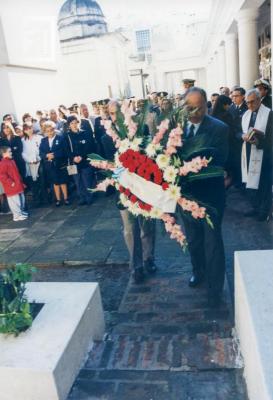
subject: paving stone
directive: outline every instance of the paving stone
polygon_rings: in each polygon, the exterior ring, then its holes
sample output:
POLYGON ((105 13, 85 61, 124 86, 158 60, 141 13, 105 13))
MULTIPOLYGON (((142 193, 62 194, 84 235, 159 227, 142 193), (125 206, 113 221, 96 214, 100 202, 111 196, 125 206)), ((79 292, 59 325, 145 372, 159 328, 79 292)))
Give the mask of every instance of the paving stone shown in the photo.
POLYGON ((156 384, 134 383, 120 383, 116 395, 112 398, 115 400, 125 399, 136 400, 166 400, 169 395, 168 384, 156 384))

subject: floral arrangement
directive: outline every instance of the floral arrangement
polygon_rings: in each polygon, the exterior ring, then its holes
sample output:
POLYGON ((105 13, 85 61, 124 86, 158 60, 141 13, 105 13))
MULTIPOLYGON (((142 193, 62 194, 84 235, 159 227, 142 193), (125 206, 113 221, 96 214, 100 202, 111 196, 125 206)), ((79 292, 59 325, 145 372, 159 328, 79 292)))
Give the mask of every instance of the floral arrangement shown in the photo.
POLYGON ((135 114, 127 102, 124 102, 118 116, 119 131, 115 130, 110 120, 103 121, 107 133, 114 141, 117 151, 113 162, 109 162, 94 154, 89 156, 92 166, 109 172, 108 176, 103 182, 99 183, 95 191, 106 191, 109 185, 115 186, 118 191, 121 205, 128 209, 130 213, 136 216, 159 219, 164 222, 166 230, 182 247, 186 247, 186 238, 181 228, 177 223, 174 215, 178 204, 184 213, 188 213, 193 219, 205 219, 210 225, 211 222, 205 208, 193 200, 183 196, 180 183, 182 178, 194 174, 198 175, 202 169, 207 169, 211 160, 204 157, 195 157, 188 161, 184 161, 177 155, 178 151, 183 145, 183 128, 189 116, 188 111, 182 108, 176 112, 176 123, 174 128, 170 128, 173 117, 163 120, 158 127, 158 130, 154 137, 148 137, 143 134, 143 123, 137 123, 135 114))

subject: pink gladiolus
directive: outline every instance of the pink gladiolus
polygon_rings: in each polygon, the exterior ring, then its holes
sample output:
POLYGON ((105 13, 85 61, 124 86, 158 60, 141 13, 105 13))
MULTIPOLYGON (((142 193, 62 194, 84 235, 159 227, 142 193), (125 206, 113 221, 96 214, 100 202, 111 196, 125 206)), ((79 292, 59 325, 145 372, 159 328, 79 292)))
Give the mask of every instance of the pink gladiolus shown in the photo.
POLYGON ((160 142, 163 138, 165 134, 169 128, 169 123, 171 122, 167 119, 166 119, 164 120, 163 120, 158 128, 158 131, 154 137, 152 141, 153 144, 159 144, 160 142))
POLYGON ((95 190, 96 191, 102 191, 106 192, 106 191, 109 186, 113 186, 115 184, 115 180, 113 179, 108 178, 98 184, 95 190))
POLYGON ((114 164, 107 161, 101 160, 91 160, 90 163, 92 166, 99 169, 108 170, 114 171, 115 169, 115 168, 114 164))
POLYGON ((195 201, 188 200, 182 197, 178 200, 178 203, 182 208, 185 212, 186 211, 190 212, 193 218, 197 219, 201 219, 205 218, 206 214, 206 210, 204 207, 200 207, 195 201))
POLYGON ((197 157, 188 162, 184 162, 184 165, 180 168, 179 173, 180 176, 185 176, 189 174, 190 172, 197 173, 203 168, 207 167, 210 161, 204 157, 203 158, 199 157, 197 157))
POLYGON ((175 218, 171 216, 168 214, 163 214, 162 217, 163 222, 164 221, 166 230, 170 235, 171 239, 175 239, 181 246, 185 246, 186 244, 186 238, 184 234, 181 229, 181 227, 177 224, 176 223, 175 218))

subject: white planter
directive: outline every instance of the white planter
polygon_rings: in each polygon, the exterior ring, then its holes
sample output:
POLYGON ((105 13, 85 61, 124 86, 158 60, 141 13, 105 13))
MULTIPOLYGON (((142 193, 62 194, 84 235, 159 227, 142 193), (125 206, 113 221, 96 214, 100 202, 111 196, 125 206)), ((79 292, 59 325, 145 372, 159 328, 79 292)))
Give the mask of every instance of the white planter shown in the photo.
POLYGON ((27 295, 30 302, 44 303, 43 308, 33 322, 32 328, 16 337, 0 335, 0 400, 65 400, 88 352, 92 346, 93 340, 102 338, 105 329, 102 305, 98 283, 28 283, 27 288, 27 295))
POLYGON ((272 280, 273 270, 273 250, 266 250, 264 251, 244 251, 235 253, 235 325, 237 334, 240 341, 241 351, 244 358, 246 383, 250 400, 273 400, 273 370, 272 366, 273 354, 273 321, 272 317, 273 303, 273 284, 272 280))

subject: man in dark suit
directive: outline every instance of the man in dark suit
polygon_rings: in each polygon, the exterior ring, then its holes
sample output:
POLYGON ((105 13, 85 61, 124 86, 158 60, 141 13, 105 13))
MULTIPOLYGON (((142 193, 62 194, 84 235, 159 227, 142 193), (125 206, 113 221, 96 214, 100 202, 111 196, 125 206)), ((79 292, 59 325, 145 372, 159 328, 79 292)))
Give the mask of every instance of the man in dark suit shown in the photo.
MULTIPOLYGON (((225 202, 224 169, 223 170, 223 175, 218 177, 212 177, 200 180, 196 180, 182 185, 182 192, 187 197, 194 198, 196 201, 205 205, 210 216, 214 227, 210 227, 206 221, 183 217, 193 269, 193 274, 189 282, 189 287, 196 287, 206 279, 208 290, 208 299, 210 307, 216 307, 220 305, 225 276, 225 261, 224 248, 221 229, 221 225, 224 212, 225 202)), ((213 157, 210 165, 214 165, 223 168, 227 159, 228 153, 228 136, 229 130, 227 125, 207 115, 207 97, 205 91, 196 87, 190 88, 184 102, 193 113, 185 128, 184 139, 184 143, 180 151, 181 158, 187 161, 191 159, 195 149, 207 149, 195 152, 195 156, 199 156, 213 157)))
POLYGON ((241 163, 242 141, 242 126, 241 124, 243 116, 248 109, 245 99, 246 92, 244 88, 240 87, 236 87, 232 92, 232 98, 233 104, 230 106, 229 111, 233 118, 233 130, 234 134, 231 139, 230 152, 232 152, 233 166, 234 164, 233 173, 233 182, 236 186, 240 187, 242 185, 241 168, 241 163))

